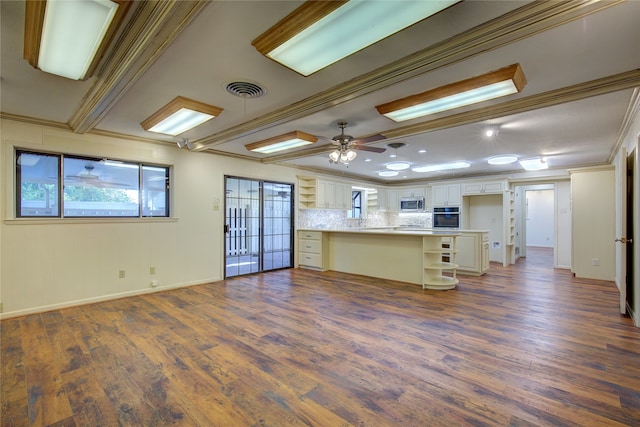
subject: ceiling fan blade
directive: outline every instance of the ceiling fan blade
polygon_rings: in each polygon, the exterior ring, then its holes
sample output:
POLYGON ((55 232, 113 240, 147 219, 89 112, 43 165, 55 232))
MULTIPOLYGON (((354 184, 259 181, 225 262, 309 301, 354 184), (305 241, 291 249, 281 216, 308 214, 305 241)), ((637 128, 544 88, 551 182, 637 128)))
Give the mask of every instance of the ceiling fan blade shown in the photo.
POLYGON ((358 144, 365 144, 375 142, 377 141, 386 139, 386 136, 385 136, 381 134, 376 134, 364 138, 360 138, 356 140, 357 145, 358 144))
POLYGON ((373 152, 378 153, 382 153, 386 151, 386 149, 382 148, 375 147, 363 145, 353 145, 350 147, 356 150, 373 152))

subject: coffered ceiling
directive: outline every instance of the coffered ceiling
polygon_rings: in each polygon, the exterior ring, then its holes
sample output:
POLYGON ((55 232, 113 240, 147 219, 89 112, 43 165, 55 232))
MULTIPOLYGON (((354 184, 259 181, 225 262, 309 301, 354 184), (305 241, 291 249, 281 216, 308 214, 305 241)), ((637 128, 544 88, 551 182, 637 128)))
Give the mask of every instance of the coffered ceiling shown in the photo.
MULTIPOLYGON (((250 42, 303 3, 300 1, 135 2, 114 44, 98 68, 98 74, 85 81, 73 81, 34 69, 22 58, 25 2, 1 1, 1 110, 3 117, 67 127, 76 132, 127 136, 137 141, 152 140, 174 145, 183 138, 190 140, 194 151, 241 157, 261 162, 287 164, 310 170, 386 183, 522 172, 519 163, 498 166, 486 164, 489 157, 510 153, 521 159, 544 156, 552 170, 610 163, 630 115, 638 114, 638 88, 640 84, 640 1, 567 2, 463 1, 306 78, 262 56, 250 42), (374 106, 514 64, 519 62, 528 82, 521 93, 400 123, 388 119, 378 113, 374 106), (145 131, 139 124, 178 95, 224 108, 218 117, 175 138, 145 131), (348 121, 347 133, 357 138, 380 134, 387 138, 370 144, 387 150, 383 153, 362 152, 348 165, 328 163, 329 139, 338 134, 338 122, 348 121), (297 130, 321 137, 315 145, 273 154, 258 154, 246 150, 244 145, 297 130), (390 154, 417 166, 464 160, 472 165, 459 171, 420 173, 407 170, 394 177, 382 178, 377 175, 391 161, 390 154), (262 94, 257 97, 229 93, 227 85, 240 82, 260 86, 262 94), (490 139, 482 133, 489 126, 499 131, 490 139), (386 146, 393 142, 403 142, 407 145, 396 150, 386 146)), ((344 37, 349 37, 349 28, 343 28, 344 37)))

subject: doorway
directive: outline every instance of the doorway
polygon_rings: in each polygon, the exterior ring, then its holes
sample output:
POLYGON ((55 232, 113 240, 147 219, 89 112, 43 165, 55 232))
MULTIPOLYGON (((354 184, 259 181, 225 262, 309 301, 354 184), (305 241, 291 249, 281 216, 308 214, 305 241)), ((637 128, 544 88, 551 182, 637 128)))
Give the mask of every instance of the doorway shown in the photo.
POLYGON ((516 257, 539 256, 541 260, 550 260, 554 267, 566 268, 564 259, 559 258, 558 253, 559 241, 564 242, 566 236, 558 236, 558 228, 556 210, 558 196, 555 184, 534 184, 515 187, 515 196, 516 204, 515 208, 516 224, 515 249, 516 257))
POLYGON ((623 252, 626 263, 625 270, 625 282, 624 280, 625 291, 621 298, 621 312, 632 315, 634 311, 640 309, 634 306, 634 297, 636 289, 634 289, 634 263, 635 257, 633 241, 634 231, 634 211, 635 195, 634 190, 636 149, 627 155, 626 164, 626 188, 625 229, 626 238, 620 239, 622 242, 623 252))
POLYGON ((225 278, 254 273, 293 267, 293 184, 226 176, 225 178, 225 278))

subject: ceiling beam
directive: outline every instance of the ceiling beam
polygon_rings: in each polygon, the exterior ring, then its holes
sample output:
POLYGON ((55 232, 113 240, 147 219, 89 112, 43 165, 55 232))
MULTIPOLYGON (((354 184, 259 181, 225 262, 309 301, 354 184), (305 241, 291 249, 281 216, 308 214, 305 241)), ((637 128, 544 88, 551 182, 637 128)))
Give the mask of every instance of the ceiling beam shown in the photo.
MULTIPOLYGON (((623 90, 630 89, 640 86, 640 69, 626 72, 546 92, 464 112, 397 128, 381 132, 388 140, 455 127, 467 124, 479 122, 543 108, 623 90)), ((295 152, 277 155, 262 159, 262 163, 276 163, 315 155, 322 153, 317 149, 300 150, 295 152)))
POLYGON ((389 86, 464 60, 485 52, 496 49, 608 8, 623 1, 600 2, 592 1, 568 1, 564 2, 534 1, 504 15, 436 44, 416 53, 336 86, 318 94, 212 135, 193 141, 195 150, 202 150, 262 131, 309 115, 335 106, 389 86))
POLYGON ((95 82, 68 122, 69 127, 76 133, 86 133, 93 129, 138 80, 155 62, 177 37, 210 2, 202 0, 196 1, 163 1, 135 2, 130 11, 131 15, 114 47, 110 51, 104 63, 100 65, 95 82))

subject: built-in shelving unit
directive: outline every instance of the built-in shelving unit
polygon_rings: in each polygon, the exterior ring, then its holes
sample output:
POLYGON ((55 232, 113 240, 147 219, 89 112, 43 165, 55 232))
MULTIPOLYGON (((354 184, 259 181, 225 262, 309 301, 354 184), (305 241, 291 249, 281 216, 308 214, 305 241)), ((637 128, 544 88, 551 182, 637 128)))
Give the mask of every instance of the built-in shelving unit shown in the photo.
POLYGON ((300 209, 313 209, 317 207, 317 179, 314 177, 302 176, 298 176, 298 204, 300 209))
POLYGON ((514 190, 509 189, 503 193, 504 218, 503 222, 505 227, 504 234, 505 245, 504 243, 504 250, 503 265, 506 266, 515 263, 515 235, 516 231, 515 220, 515 203, 514 190))
POLYGON ((423 239, 423 289, 432 289, 443 290, 454 289, 459 280, 456 277, 456 270, 458 266, 456 263, 456 236, 448 237, 449 245, 443 245, 443 238, 436 236, 425 236, 423 239), (443 261, 447 259, 450 261, 443 261))

